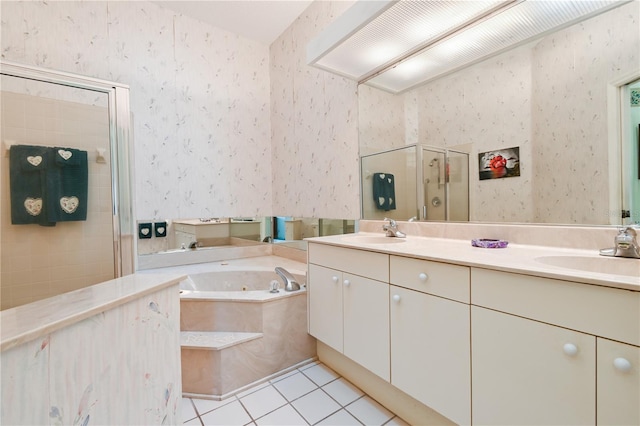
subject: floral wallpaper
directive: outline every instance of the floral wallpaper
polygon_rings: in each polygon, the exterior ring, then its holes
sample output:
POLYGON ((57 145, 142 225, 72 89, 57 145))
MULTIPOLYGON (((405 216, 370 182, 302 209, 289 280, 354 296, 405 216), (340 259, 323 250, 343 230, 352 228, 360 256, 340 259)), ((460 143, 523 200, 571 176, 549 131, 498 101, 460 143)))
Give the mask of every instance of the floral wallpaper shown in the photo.
POLYGON ((2 59, 95 77, 130 85, 133 121, 135 197, 138 217, 147 219, 247 215, 269 215, 272 209, 271 172, 269 47, 170 11, 149 2, 69 2, 3 1, 1 5, 2 41, 2 59))
POLYGON ((532 111, 537 120, 533 130, 537 148, 533 153, 533 162, 536 179, 534 191, 536 196, 535 217, 541 222, 554 223, 570 214, 573 222, 590 224, 613 223, 620 218, 620 212, 609 208, 610 195, 608 133, 608 112, 611 107, 607 97, 607 85, 633 72, 638 73, 640 69, 640 2, 635 1, 547 37, 535 47, 533 70, 534 85, 532 111), (547 80, 552 76, 556 82, 553 86, 534 83, 547 80))
POLYGON ((359 195, 358 120, 357 83, 338 76, 306 65, 306 44, 354 2, 348 1, 316 1, 271 45, 270 54, 271 84, 273 199, 274 215, 287 215, 309 217, 360 218, 359 195))

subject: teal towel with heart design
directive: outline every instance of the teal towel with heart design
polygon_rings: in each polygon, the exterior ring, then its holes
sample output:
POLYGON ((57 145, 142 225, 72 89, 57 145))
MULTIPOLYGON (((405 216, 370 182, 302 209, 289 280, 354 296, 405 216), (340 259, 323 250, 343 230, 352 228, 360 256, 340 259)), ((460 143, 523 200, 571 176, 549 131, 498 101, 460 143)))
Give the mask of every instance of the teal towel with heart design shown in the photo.
POLYGON ((46 176, 50 160, 48 147, 21 145, 15 145, 10 148, 10 187, 11 223, 16 225, 27 224, 38 224, 44 226, 54 226, 56 221, 52 222, 48 219, 47 209, 48 205, 48 195, 46 191, 46 176))
POLYGON ((394 178, 393 174, 381 172, 377 172, 373 174, 373 197, 375 205, 377 209, 387 211, 396 209, 394 178))
POLYGON ((88 189, 88 159, 87 152, 77 149, 56 147, 49 150, 49 166, 47 170, 47 183, 48 205, 47 211, 48 219, 53 222, 76 221, 83 221, 87 219, 88 189))

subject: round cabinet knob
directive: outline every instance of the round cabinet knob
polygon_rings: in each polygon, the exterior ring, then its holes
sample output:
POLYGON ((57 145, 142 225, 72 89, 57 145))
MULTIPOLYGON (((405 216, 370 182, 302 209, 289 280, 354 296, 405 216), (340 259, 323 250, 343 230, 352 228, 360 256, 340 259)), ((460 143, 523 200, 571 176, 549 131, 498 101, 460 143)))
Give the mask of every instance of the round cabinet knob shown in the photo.
POLYGON ((631 366, 631 362, 624 358, 619 357, 614 359, 613 364, 616 369, 623 372, 627 372, 631 370, 632 364, 631 366))
POLYGON ((426 281, 428 279, 428 275, 425 273, 420 273, 419 276, 418 276, 421 281, 426 281))
POLYGON ((348 285, 349 287, 351 283, 350 282, 348 279, 345 279, 343 283, 344 283, 344 285, 348 287, 348 285))
POLYGON ((400 295, 397 294, 392 296, 392 300, 395 302, 399 302, 401 299, 400 295))
POLYGON ((571 356, 575 356, 578 352, 578 347, 575 345, 571 343, 567 343, 563 346, 563 350, 566 355, 571 356))
POLYGON ((339 278, 336 276, 332 276, 332 280, 335 284, 336 283, 339 281, 339 278))

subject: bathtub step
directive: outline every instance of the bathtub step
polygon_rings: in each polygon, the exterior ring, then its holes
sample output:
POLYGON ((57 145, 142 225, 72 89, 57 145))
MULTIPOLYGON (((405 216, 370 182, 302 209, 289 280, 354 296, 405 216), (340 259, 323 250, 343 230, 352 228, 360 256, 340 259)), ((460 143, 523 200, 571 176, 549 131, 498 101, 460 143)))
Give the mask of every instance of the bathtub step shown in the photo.
POLYGON ((218 351, 242 343, 263 337, 263 333, 239 332, 205 331, 181 331, 181 348, 186 349, 198 349, 218 351))

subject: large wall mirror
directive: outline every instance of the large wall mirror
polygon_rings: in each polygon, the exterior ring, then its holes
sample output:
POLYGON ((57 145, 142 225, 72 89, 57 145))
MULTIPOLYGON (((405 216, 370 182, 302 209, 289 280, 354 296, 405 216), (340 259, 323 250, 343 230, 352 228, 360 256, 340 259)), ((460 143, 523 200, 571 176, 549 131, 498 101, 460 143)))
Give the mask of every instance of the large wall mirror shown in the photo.
MULTIPOLYGON (((359 138, 361 159, 412 145, 434 147, 469 153, 469 170, 468 216, 471 221, 562 224, 615 225, 640 222, 640 191, 638 165, 640 106, 637 99, 640 76, 640 2, 632 2, 604 13, 399 94, 392 94, 366 84, 359 85, 359 138), (499 156, 511 171, 500 176, 489 173, 488 164, 499 156)), ((363 217, 369 220, 385 216, 404 221, 420 212, 422 205, 406 209, 402 197, 415 198, 416 182, 404 186, 402 178, 395 182, 396 208, 367 211, 365 204, 369 203, 371 178, 362 171, 363 217)), ((423 167, 422 182, 443 183, 448 179, 446 166, 403 157, 395 163, 385 162, 368 171, 375 174, 398 166, 398 174, 414 174, 416 167, 423 167)), ((432 197, 424 196, 424 205, 431 206, 432 197)))

